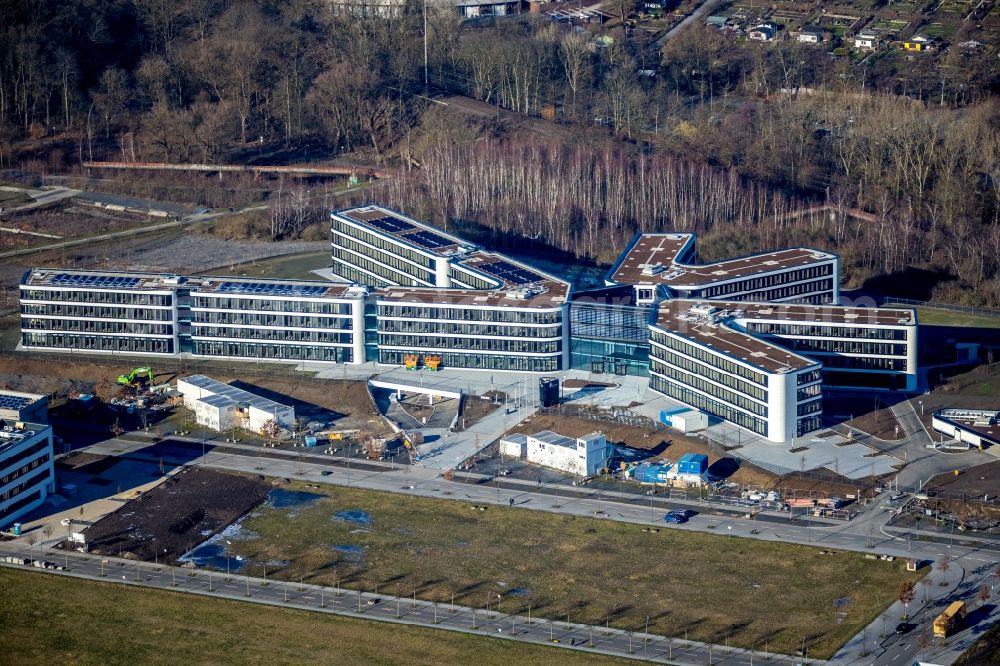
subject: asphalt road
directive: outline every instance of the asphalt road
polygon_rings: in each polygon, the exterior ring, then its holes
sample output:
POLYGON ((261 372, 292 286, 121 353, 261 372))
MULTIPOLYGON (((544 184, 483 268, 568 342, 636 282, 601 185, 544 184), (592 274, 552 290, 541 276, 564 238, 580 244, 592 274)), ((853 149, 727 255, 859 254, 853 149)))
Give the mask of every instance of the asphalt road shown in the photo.
POLYGON ((711 645, 649 634, 507 614, 501 612, 385 595, 277 581, 237 574, 231 575, 69 552, 0 544, 0 555, 48 561, 62 569, 39 569, 21 564, 0 563, 5 566, 131 586, 135 586, 347 616, 385 622, 393 622, 482 635, 549 646, 671 664, 724 664, 728 666, 752 666, 753 662, 789 666, 796 664, 820 664, 824 661, 711 645))
MULTIPOLYGON (((883 636, 883 623, 891 632, 905 609, 897 602, 831 660, 831 664, 871 664, 899 666, 918 656, 917 636, 928 628, 937 610, 958 595, 970 601, 1000 560, 997 544, 980 544, 961 537, 956 542, 907 538, 883 530, 890 513, 879 501, 851 523, 806 522, 779 514, 748 521, 741 511, 728 511, 695 501, 654 499, 652 509, 646 500, 619 501, 618 493, 559 485, 539 488, 529 482, 501 481, 459 475, 454 482, 441 478, 438 471, 415 466, 387 466, 336 457, 307 450, 295 451, 226 445, 209 445, 202 456, 200 441, 165 442, 152 449, 149 442, 121 439, 99 443, 88 449, 95 453, 158 460, 161 455, 168 464, 190 464, 246 473, 298 479, 310 483, 341 485, 405 494, 453 499, 503 507, 510 505, 530 509, 622 521, 668 529, 703 531, 729 536, 789 542, 935 562, 947 555, 954 563, 945 585, 928 586, 930 609, 918 612, 919 604, 913 603, 909 609, 917 626, 905 636, 883 636), (699 512, 683 525, 666 525, 661 521, 665 509, 690 508, 699 512)), ((968 646, 987 622, 978 622, 978 629, 961 632, 949 641, 948 654, 968 646)), ((566 630, 570 642, 584 639, 583 635, 566 630)), ((693 662, 707 664, 707 652, 693 662)), ((743 663, 721 660, 713 653, 714 663, 743 663)), ((525 627, 525 641, 534 635, 525 627)))

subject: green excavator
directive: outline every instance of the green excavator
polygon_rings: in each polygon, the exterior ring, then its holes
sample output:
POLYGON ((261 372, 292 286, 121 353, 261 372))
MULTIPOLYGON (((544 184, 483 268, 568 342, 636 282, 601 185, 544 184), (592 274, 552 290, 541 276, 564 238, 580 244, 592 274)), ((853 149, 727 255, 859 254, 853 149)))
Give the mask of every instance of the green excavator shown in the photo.
POLYGON ((118 376, 117 381, 119 384, 127 386, 136 386, 145 382, 152 384, 154 379, 154 373, 150 367, 141 367, 132 369, 129 373, 118 376))

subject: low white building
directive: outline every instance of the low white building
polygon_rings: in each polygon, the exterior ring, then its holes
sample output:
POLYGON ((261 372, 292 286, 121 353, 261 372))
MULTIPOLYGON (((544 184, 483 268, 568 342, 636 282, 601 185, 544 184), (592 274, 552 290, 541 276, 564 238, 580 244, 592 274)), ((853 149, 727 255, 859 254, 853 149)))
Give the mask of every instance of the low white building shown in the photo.
POLYGON ((981 449, 991 446, 1000 446, 1000 411, 949 408, 936 411, 932 417, 932 427, 934 431, 950 436, 959 442, 966 443, 981 449))
POLYGON ((267 424, 272 421, 280 428, 293 429, 295 420, 294 408, 276 402, 236 387, 209 378, 202 375, 196 375, 177 380, 177 389, 182 394, 185 407, 194 411, 198 424, 221 432, 234 427, 266 435, 267 424))
POLYGON ((874 31, 864 30, 855 35, 854 42, 854 47, 858 49, 869 50, 874 50, 878 45, 878 36, 874 31))
POLYGON ((45 424, 0 422, 0 500, 0 526, 7 526, 25 514, 40 506, 55 490, 52 429, 45 424))
POLYGON ((549 431, 543 431, 532 435, 514 434, 500 440, 500 450, 503 455, 522 458, 528 462, 548 467, 579 476, 589 476, 597 474, 606 466, 612 450, 602 433, 594 433, 575 439, 549 431))

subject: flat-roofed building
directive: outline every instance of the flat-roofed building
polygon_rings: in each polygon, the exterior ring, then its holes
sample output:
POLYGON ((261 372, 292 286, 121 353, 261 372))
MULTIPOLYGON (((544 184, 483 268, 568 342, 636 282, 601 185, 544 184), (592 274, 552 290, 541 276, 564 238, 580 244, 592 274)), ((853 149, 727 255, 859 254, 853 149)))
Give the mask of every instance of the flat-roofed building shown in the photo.
POLYGON ((0 390, 0 420, 17 422, 48 423, 48 396, 44 394, 26 393, 7 390, 0 390))
POLYGON ((268 424, 273 421, 276 427, 290 429, 294 427, 295 419, 294 408, 263 397, 256 394, 202 375, 194 375, 177 380, 177 388, 182 396, 185 407, 195 412, 197 423, 217 431, 223 431, 235 427, 257 433, 267 434, 268 424))
POLYGON ((821 363, 769 343, 762 342, 728 325, 728 315, 714 304, 668 301, 661 304, 655 324, 650 325, 650 388, 673 399, 731 422, 750 432, 775 442, 783 442, 819 428, 821 410, 821 363))
POLYGON ((499 445, 504 455, 520 457, 528 462, 548 467, 579 476, 589 476, 597 474, 606 466, 612 450, 604 435, 596 432, 577 438, 572 438, 549 431, 542 431, 531 435, 513 434, 501 439, 499 445))
POLYGON ((654 323, 650 325, 650 388, 673 399, 716 416, 772 441, 783 442, 821 428, 822 385, 868 390, 877 389, 915 390, 917 383, 916 352, 916 316, 910 310, 678 300, 661 302, 654 323))
POLYGON ((179 278, 172 275, 55 269, 37 269, 25 273, 20 284, 21 342, 23 348, 37 350, 78 350, 97 354, 172 355, 179 351, 176 290, 179 278))
POLYGON ((44 503, 47 497, 55 492, 54 456, 52 430, 48 425, 32 423, 15 423, 0 420, 0 527, 7 526, 44 503))
POLYGON ((359 363, 364 361, 364 318, 367 289, 362 286, 323 283, 314 281, 260 280, 241 278, 192 278, 188 283, 191 353, 198 357, 214 357, 359 363))
POLYGON ((636 235, 608 273, 606 279, 608 285, 631 285, 635 291, 635 300, 638 305, 650 304, 666 298, 812 303, 839 303, 839 258, 835 255, 810 248, 793 248, 763 253, 706 264, 695 264, 695 235, 688 233, 651 233, 636 235))
POLYGON ((444 367, 539 372, 549 372, 567 368, 569 351, 567 313, 570 284, 498 253, 490 252, 413 219, 378 206, 368 206, 332 213, 333 273, 376 287, 378 363, 402 366, 415 357, 434 358, 444 367))

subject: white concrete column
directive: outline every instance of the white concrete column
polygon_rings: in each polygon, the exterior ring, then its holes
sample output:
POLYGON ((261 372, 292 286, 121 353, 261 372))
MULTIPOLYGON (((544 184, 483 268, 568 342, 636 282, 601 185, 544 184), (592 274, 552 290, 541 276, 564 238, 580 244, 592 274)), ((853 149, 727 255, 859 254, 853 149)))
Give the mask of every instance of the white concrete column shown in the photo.
POLYGON ((435 286, 441 288, 451 288, 450 267, 450 260, 446 257, 437 257, 435 260, 435 286))
POLYGON ((571 366, 571 346, 570 323, 570 316, 569 303, 565 303, 561 308, 561 316, 562 320, 561 324, 562 340, 562 356, 561 369, 564 371, 569 370, 571 366))
POLYGON ((362 297, 351 300, 351 320, 352 342, 352 364, 361 364, 365 362, 365 298, 362 297))
POLYGON ((791 440, 795 436, 796 428, 796 408, 797 390, 796 373, 792 372, 768 375, 768 393, 767 440, 775 442, 783 442, 791 440))
POLYGON ((918 328, 916 324, 916 313, 913 313, 914 325, 906 328, 906 361, 905 390, 910 392, 918 390, 918 379, 919 379, 917 358, 918 344, 917 336, 918 332, 918 328))

